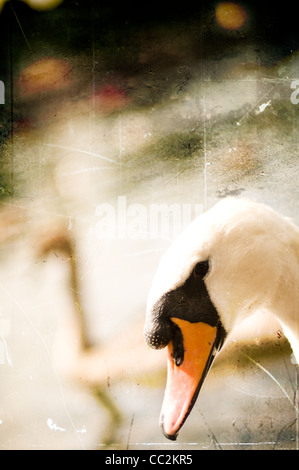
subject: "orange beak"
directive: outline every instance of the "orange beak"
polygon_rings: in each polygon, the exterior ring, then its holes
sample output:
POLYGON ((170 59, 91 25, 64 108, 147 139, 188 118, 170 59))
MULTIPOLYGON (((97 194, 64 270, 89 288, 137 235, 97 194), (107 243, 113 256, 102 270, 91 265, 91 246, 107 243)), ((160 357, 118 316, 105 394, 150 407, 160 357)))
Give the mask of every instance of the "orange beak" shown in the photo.
POLYGON ((195 402, 202 384, 211 364, 215 354, 215 343, 217 335, 217 328, 201 322, 193 323, 173 317, 171 320, 178 325, 183 336, 184 348, 184 360, 180 366, 175 365, 172 354, 173 348, 171 342, 168 346, 167 375, 167 383, 161 412, 160 421, 163 432, 168 439, 175 440, 180 429, 190 412, 195 402))

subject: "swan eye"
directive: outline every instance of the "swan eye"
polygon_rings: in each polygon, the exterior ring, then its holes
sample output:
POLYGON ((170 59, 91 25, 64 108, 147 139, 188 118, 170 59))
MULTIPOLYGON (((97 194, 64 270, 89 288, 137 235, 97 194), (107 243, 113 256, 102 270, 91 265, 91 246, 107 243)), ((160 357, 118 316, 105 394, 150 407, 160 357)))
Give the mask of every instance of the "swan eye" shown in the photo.
POLYGON ((196 264, 194 268, 194 273, 195 277, 200 278, 198 277, 202 278, 206 275, 209 270, 209 261, 205 260, 206 261, 202 261, 196 264))

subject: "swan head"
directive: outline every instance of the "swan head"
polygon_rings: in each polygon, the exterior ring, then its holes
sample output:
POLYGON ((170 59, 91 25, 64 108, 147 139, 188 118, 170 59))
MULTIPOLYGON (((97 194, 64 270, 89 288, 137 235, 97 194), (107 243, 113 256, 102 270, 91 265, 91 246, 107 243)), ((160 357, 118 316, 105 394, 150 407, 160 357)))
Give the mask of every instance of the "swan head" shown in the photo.
POLYGON ((281 260, 288 257, 290 237, 286 220, 267 206, 242 199, 227 198, 194 220, 174 242, 162 257, 148 297, 144 335, 149 346, 157 349, 167 347, 168 351, 167 374, 167 383, 160 418, 160 423, 165 436, 170 439, 176 439, 179 431, 193 407, 200 389, 216 354, 235 325, 258 310, 264 308, 271 309, 278 301, 280 283, 283 267, 281 260))

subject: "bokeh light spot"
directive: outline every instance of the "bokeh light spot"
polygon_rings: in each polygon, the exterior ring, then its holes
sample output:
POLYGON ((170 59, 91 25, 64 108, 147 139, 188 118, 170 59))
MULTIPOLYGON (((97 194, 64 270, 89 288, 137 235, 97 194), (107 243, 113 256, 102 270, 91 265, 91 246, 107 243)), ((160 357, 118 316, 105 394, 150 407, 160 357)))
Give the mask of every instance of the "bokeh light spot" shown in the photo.
POLYGON ((245 24, 247 17, 246 12, 242 6, 236 3, 232 2, 221 2, 216 6, 215 13, 215 17, 217 22, 220 26, 226 30, 232 31, 236 30, 240 28, 245 24))
POLYGON ((18 83, 21 95, 24 96, 32 95, 38 93, 47 92, 63 88, 70 83, 71 66, 67 61, 54 58, 42 58, 32 63, 23 69, 19 77, 18 83))
POLYGON ((42 11, 46 10, 50 10, 57 7, 58 6, 64 1, 62 0, 23 0, 27 5, 36 10, 42 11))

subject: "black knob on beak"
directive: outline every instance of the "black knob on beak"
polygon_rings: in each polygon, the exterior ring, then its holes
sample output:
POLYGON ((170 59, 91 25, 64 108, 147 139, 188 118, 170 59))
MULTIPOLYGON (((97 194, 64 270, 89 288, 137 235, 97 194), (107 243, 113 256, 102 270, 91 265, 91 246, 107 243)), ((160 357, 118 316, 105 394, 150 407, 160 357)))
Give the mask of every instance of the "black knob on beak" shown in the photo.
POLYGON ((163 348, 167 346, 171 340, 172 334, 172 330, 170 321, 165 321, 161 322, 154 321, 149 324, 147 323, 144 330, 144 336, 147 343, 150 347, 155 349, 159 349, 163 348))
POLYGON ((183 337, 180 328, 174 323, 168 319, 161 322, 161 318, 159 322, 154 322, 145 326, 144 332, 145 340, 149 346, 155 349, 161 349, 167 346, 172 341, 172 354, 173 360, 177 366, 181 365, 183 361, 184 357, 184 352, 183 337))

